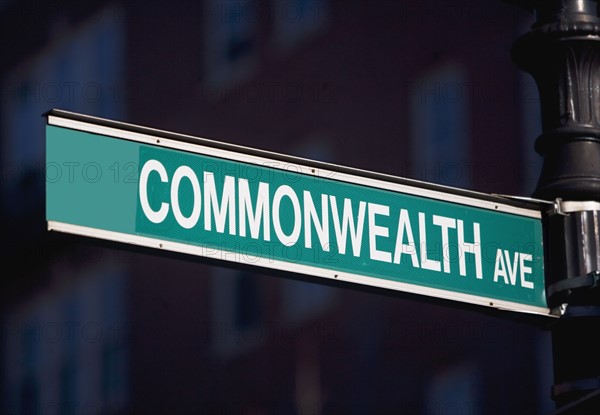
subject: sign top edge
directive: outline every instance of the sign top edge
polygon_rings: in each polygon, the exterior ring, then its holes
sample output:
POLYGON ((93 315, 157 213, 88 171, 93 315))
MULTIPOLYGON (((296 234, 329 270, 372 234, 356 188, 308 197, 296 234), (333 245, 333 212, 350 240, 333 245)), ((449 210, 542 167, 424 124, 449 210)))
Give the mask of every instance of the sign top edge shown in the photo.
POLYGON ((500 204, 536 213, 541 219, 541 212, 547 209, 553 202, 516 196, 486 193, 403 177, 320 161, 229 143, 222 141, 154 128, 95 116, 58 109, 53 109, 43 114, 46 118, 48 125, 54 125, 52 117, 81 122, 118 129, 130 132, 145 134, 177 141, 257 156, 285 162, 295 163, 317 168, 394 183, 417 188, 500 204))

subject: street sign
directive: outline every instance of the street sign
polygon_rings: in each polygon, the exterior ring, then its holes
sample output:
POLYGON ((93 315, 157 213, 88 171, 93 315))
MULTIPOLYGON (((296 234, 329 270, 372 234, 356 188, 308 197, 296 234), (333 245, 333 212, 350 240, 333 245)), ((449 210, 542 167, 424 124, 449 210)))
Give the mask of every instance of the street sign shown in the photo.
POLYGON ((49 230, 64 232, 237 263, 412 293, 519 312, 551 315, 546 303, 541 215, 539 206, 517 202, 504 198, 312 161, 53 109, 47 116, 46 139, 46 217, 49 230))

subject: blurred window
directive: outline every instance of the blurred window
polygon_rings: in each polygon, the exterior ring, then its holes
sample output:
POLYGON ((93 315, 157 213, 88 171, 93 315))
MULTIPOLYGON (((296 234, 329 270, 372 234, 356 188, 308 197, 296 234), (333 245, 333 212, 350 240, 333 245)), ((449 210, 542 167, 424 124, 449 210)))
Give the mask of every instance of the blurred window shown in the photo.
POLYGON ((254 72, 257 66, 258 48, 258 33, 260 13, 257 0, 217 0, 205 2, 204 62, 205 66, 204 83, 216 83, 219 89, 229 89, 239 82, 248 79, 254 72))
POLYGON ((410 85, 410 94, 412 113, 412 161, 415 165, 415 179, 468 189, 471 184, 471 168, 468 164, 471 152, 468 130, 468 119, 470 87, 464 67, 457 63, 447 63, 432 69, 410 85))
POLYGON ((329 5, 327 0, 274 0, 273 4, 274 26, 274 40, 277 46, 285 52, 290 51, 293 47, 310 38, 325 28, 329 22, 330 16, 329 5))

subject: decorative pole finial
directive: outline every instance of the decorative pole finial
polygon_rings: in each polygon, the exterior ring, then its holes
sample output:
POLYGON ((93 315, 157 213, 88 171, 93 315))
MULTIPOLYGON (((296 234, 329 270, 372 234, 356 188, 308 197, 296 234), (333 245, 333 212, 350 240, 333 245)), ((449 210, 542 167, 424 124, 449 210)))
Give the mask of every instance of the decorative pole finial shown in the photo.
POLYGON ((600 200, 600 20, 597 0, 533 0, 525 1, 509 0, 535 12, 536 20, 530 31, 515 42, 512 52, 513 59, 519 67, 533 76, 538 86, 541 102, 543 132, 536 142, 536 151, 544 157, 542 172, 534 196, 542 199, 591 200, 600 200))

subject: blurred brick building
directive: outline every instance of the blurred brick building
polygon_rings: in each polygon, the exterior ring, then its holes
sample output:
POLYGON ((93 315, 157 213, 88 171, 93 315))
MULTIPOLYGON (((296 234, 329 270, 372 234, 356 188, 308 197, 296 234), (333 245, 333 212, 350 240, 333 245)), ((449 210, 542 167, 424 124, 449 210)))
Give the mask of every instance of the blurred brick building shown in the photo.
MULTIPOLYGON (((52 107, 374 171, 490 193, 528 196, 534 187, 540 163, 532 148, 539 129, 537 92, 534 82, 515 68, 509 53, 513 41, 528 28, 530 17, 501 1, 283 0, 123 1, 0 2, 1 58, 0 144, 3 256, 0 357, 1 413, 284 414, 528 414, 549 412, 552 367, 549 335, 535 320, 380 291, 206 265, 200 259, 132 251, 127 247, 47 233, 44 218, 44 113, 52 107)), ((101 174, 136 175, 135 166, 117 166, 101 174)), ((76 163, 62 174, 81 174, 76 163)))

